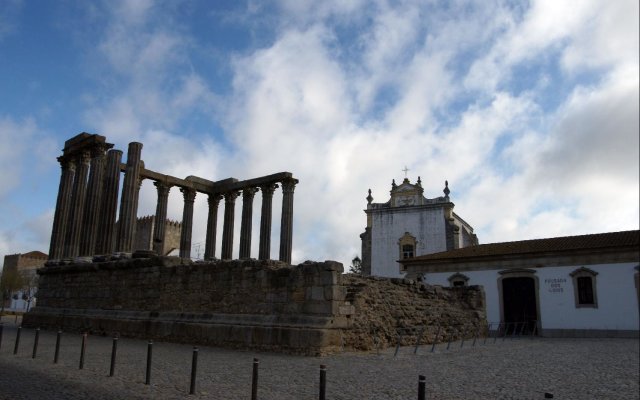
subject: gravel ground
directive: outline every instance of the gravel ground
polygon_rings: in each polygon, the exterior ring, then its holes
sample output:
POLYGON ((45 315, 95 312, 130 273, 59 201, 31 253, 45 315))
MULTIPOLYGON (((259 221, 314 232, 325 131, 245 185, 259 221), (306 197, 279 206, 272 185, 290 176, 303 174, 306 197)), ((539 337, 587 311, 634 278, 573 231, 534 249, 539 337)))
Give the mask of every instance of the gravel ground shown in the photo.
POLYGON ((324 357, 306 357, 230 350, 208 347, 199 347, 197 388, 195 395, 189 395, 192 346, 168 343, 154 343, 150 386, 145 384, 147 341, 119 339, 115 377, 109 377, 112 338, 88 336, 84 368, 79 370, 81 334, 62 334, 59 363, 53 364, 56 332, 41 331, 36 359, 32 359, 34 329, 23 329, 17 355, 13 354, 17 330, 13 318, 3 317, 4 333, 0 349, 0 399, 181 399, 185 398, 236 399, 250 399, 252 363, 254 356, 260 360, 258 398, 263 399, 318 399, 319 364, 325 364, 327 369, 327 399, 417 399, 418 375, 426 375, 427 399, 543 399, 548 392, 558 399, 639 399, 639 341, 635 339, 561 339, 525 338, 489 339, 486 343, 481 339, 472 347, 472 341, 452 343, 449 350, 441 343, 432 354, 430 345, 422 346, 415 356, 413 347, 403 347, 394 358, 394 348, 376 353, 345 353, 324 357))

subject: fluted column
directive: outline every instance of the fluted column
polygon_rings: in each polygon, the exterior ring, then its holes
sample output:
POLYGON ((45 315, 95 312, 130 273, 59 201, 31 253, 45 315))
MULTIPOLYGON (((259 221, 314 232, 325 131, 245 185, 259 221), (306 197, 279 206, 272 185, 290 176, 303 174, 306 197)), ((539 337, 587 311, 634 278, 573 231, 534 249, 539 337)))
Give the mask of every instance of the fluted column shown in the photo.
POLYGON ((189 188, 182 188, 179 190, 183 193, 184 203, 181 234, 179 256, 185 258, 190 258, 192 232, 193 218, 194 202, 196 194, 196 190, 189 188))
POLYGON ((282 207, 281 222, 280 249, 279 260, 291 264, 292 244, 293 212, 293 198, 295 187, 299 180, 292 178, 281 182, 283 194, 282 207))
POLYGON ((226 260, 232 259, 233 249, 234 220, 235 216, 235 201, 239 194, 239 192, 233 192, 225 193, 225 206, 223 226, 223 231, 221 255, 221 259, 226 260))
POLYGON ((153 183, 157 189, 157 204, 154 224, 153 241, 153 250, 159 255, 165 255, 165 251, 164 247, 165 241, 165 230, 168 201, 168 197, 170 190, 170 186, 162 182, 157 181, 153 183))
POLYGON ((217 218, 219 203, 222 198, 222 196, 218 194, 208 194, 208 214, 206 235, 205 244, 205 248, 204 259, 207 260, 214 258, 215 256, 217 222, 217 218))
POLYGON ((106 146, 100 145, 96 145, 91 150, 91 164, 87 189, 80 245, 80 256, 90 256, 94 254, 99 225, 98 221, 101 210, 100 208, 102 204, 103 180, 105 165, 105 154, 106 146))
POLYGON ((127 161, 120 205, 118 228, 118 235, 116 245, 116 250, 120 252, 131 252, 133 246, 137 213, 137 201, 140 185, 141 153, 142 143, 132 142, 128 146, 127 161))
POLYGON ((272 202, 273 194, 278 185, 276 184, 268 184, 260 187, 262 194, 261 220, 260 224, 259 259, 262 260, 267 260, 270 258, 271 236, 272 212, 272 202))
POLYGON ((241 220, 240 242, 239 255, 240 260, 250 258, 252 231, 252 216, 253 202, 255 194, 258 190, 257 188, 246 188, 242 191, 243 197, 243 204, 241 220))
POLYGON ((119 189, 120 175, 120 166, 122 154, 122 150, 110 150, 107 154, 107 158, 106 167, 103 180, 103 189, 101 210, 99 220, 99 232, 97 238, 95 252, 97 254, 109 254, 114 251, 115 241, 115 231, 119 189))
POLYGON ((90 155, 89 150, 83 150, 77 157, 77 167, 74 182, 69 217, 69 223, 66 234, 65 243, 64 257, 75 257, 79 255, 79 248, 85 202, 87 182, 87 176, 89 171, 90 155))
POLYGON ((57 157, 62 169, 57 198, 51 237, 49 255, 49 259, 58 259, 62 258, 64 251, 64 245, 66 230, 68 223, 69 211, 71 203, 71 196, 76 166, 74 162, 64 157, 57 157))

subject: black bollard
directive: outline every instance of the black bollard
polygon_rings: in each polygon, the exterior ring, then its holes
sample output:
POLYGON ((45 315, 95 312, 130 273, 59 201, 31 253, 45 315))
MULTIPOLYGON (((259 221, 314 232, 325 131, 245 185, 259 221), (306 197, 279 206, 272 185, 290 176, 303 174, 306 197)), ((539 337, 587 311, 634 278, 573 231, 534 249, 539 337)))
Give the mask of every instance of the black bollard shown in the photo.
POLYGON ((3 324, 4 323, 0 322, 0 348, 1 348, 3 332, 3 324))
POLYGON ((16 339, 14 347, 14 350, 13 354, 16 355, 18 351, 22 327, 20 326, 18 326, 16 335, 16 339))
POLYGON ((478 338, 479 334, 479 332, 480 328, 478 327, 479 328, 475 331, 474 338, 474 339, 472 343, 472 347, 474 347, 478 338))
POLYGON ((510 324, 511 323, 505 323, 503 336, 502 337, 502 341, 503 343, 508 333, 508 328, 510 324))
POLYGON ((426 400, 426 377, 423 375, 419 375, 418 397, 418 400, 426 400))
POLYGON ((515 338, 517 331, 519 323, 517 322, 515 323, 514 324, 513 331, 511 335, 511 339, 515 338))
POLYGON ((113 340, 112 344, 112 348, 111 359, 109 376, 112 377, 114 376, 115 369, 116 357, 117 351, 118 337, 114 337, 113 340))
POLYGON ((435 352, 434 351, 438 340, 438 338, 440 331, 440 323, 437 328, 437 330, 433 343, 432 342, 431 353, 435 352))
POLYGON ((426 326, 423 326, 421 329, 417 338, 416 345, 414 350, 414 354, 417 354, 418 349, 420 345, 420 341, 424 333, 426 326))
POLYGON ((258 375, 259 361, 256 357, 253 360, 253 364, 252 385, 252 390, 251 399, 253 400, 257 400, 258 396, 257 397, 258 387, 258 375))
POLYGON ((402 339, 402 334, 399 334, 397 339, 397 343, 394 355, 394 357, 396 357, 399 351, 402 339))
POLYGON ((38 326, 35 331, 34 345, 33 346, 32 359, 35 359, 36 357, 38 344, 39 338, 40 329, 38 326))
POLYGON ((448 339, 446 350, 449 350, 450 348, 451 343, 453 335, 453 332, 451 332, 448 339))
POLYGON ((146 385, 150 385, 151 372, 152 356, 152 349, 153 343, 150 339, 148 345, 147 361, 146 368, 146 372, 145 383, 146 385))
POLYGON ((464 344, 465 340, 465 338, 467 331, 462 331, 461 343, 460 348, 462 348, 464 344))
POLYGON ((60 342, 62 331, 60 330, 58 330, 56 340, 55 350, 54 357, 54 363, 55 365, 58 361, 59 355, 60 342))
POLYGON ((324 365, 320 365, 320 379, 319 396, 319 400, 325 400, 326 398, 326 366, 324 365))
POLYGON ((84 365, 84 361, 86 346, 87 333, 83 333, 82 338, 81 350, 80 357, 79 365, 79 369, 83 369, 84 365))
POLYGON ((14 324, 16 324, 17 326, 18 315, 19 314, 15 313, 15 317, 14 324))
POLYGON ((193 348, 192 361, 191 377, 190 386, 190 394, 195 394, 196 388, 197 365, 198 356, 198 352, 199 352, 198 348, 194 346, 193 348))
POLYGON ((487 333, 484 339, 483 344, 486 344, 487 339, 490 335, 491 333, 491 329, 492 323, 489 323, 487 327, 487 333))

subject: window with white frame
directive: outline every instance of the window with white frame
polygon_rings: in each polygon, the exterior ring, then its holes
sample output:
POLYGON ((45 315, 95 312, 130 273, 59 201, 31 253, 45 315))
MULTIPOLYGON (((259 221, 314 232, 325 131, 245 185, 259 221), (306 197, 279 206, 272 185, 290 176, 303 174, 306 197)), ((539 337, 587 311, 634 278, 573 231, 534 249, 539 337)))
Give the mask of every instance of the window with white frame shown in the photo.
POLYGON ((582 267, 577 269, 570 274, 573 280, 574 295, 576 308, 597 308, 597 292, 596 277, 598 273, 588 268, 582 267))

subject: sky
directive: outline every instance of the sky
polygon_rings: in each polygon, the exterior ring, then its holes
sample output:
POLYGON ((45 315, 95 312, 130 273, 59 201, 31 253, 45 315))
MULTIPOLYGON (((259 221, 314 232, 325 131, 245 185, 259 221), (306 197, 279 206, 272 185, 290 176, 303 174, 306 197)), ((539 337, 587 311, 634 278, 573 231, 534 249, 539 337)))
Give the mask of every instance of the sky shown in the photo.
MULTIPOLYGON (((125 153, 129 142, 140 141, 145 168, 180 177, 196 175, 213 181, 233 177, 242 180, 288 170, 299 180, 294 199, 293 262, 332 259, 348 265, 360 252, 360 233, 364 232, 367 190, 371 188, 374 202, 387 202, 392 179, 400 182, 406 175, 414 183, 420 175, 426 198, 440 197, 447 179, 456 213, 473 226, 481 243, 639 229, 639 13, 637 0, 427 1, 340 0, 224 1, 136 1, 0 0, 0 256, 37 250, 47 253, 60 173, 59 157, 65 141, 81 132, 99 133, 125 153)), ((196 196, 192 256, 202 256, 206 224, 206 195, 196 196)), ((138 216, 155 214, 156 194, 152 182, 143 181, 138 216)), ((272 257, 277 257, 281 193, 275 192, 272 257)), ((175 187, 170 194, 169 219, 181 220, 183 199, 175 187)), ((253 255, 257 254, 260 194, 255 197, 253 255)), ((235 224, 239 230, 239 204, 235 224)))

